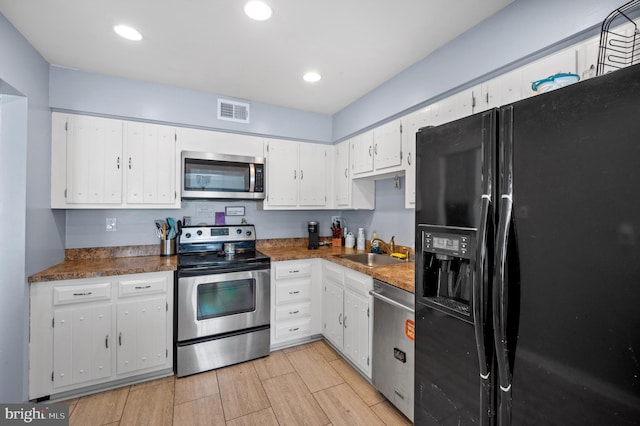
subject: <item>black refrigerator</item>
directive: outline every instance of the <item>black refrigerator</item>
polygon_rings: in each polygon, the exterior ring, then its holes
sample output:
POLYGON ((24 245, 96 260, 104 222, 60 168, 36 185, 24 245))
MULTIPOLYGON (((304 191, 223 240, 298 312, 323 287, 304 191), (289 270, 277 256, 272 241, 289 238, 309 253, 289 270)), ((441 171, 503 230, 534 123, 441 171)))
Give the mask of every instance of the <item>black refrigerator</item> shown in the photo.
POLYGON ((634 66, 436 127, 422 128, 417 134, 416 229, 415 424, 546 425, 640 425, 640 66, 634 66))

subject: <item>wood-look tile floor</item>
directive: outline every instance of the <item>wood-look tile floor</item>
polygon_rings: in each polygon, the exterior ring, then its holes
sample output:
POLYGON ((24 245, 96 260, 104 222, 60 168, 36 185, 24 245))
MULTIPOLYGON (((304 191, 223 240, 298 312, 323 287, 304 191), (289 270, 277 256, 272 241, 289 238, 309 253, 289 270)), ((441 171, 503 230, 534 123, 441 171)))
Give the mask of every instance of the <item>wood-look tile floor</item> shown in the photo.
POLYGON ((366 380, 324 341, 318 341, 270 353, 268 357, 182 378, 169 377, 66 401, 70 406, 70 426, 106 425, 115 426, 144 425, 192 426, 207 425, 246 426, 295 425, 348 425, 411 425, 410 421, 397 410, 366 380))

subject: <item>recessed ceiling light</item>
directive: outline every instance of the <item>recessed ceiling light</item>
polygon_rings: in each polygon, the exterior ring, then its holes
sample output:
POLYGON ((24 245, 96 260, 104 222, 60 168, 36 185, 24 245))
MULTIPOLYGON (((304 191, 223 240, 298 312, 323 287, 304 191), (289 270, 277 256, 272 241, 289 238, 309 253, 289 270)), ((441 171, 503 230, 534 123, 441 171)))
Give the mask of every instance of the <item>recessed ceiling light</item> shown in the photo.
POLYGON ((140 32, 133 28, 125 25, 117 25, 113 27, 113 28, 116 33, 122 37, 129 40, 138 41, 142 39, 142 36, 140 32))
POLYGON ((312 71, 305 74, 304 73, 303 79, 307 82, 312 82, 310 83, 317 82, 322 78, 320 74, 316 72, 312 71))
POLYGON ((251 18, 255 20, 261 21, 269 19, 272 15, 272 11, 270 7, 262 1, 254 0, 246 3, 244 9, 245 13, 251 18))

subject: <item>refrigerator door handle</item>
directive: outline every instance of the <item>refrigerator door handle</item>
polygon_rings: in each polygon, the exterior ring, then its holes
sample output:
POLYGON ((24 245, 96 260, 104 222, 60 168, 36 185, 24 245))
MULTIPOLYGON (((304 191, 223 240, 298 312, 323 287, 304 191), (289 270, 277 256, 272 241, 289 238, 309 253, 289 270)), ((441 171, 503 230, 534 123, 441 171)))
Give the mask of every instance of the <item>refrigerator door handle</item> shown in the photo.
POLYGON ((488 244, 489 220, 491 216, 492 203, 489 195, 485 194, 482 196, 481 215, 481 225, 478 234, 478 251, 475 275, 473 282, 473 302, 474 326, 481 378, 488 379, 490 374, 489 363, 487 358, 486 337, 486 305, 489 301, 485 300, 486 290, 490 284, 489 278, 485 276, 485 265, 488 252, 488 244))
POLYGON ((511 225, 513 202, 511 195, 505 194, 501 199, 499 220, 496 238, 496 250, 492 293, 493 301, 493 323, 498 374, 497 382, 500 388, 497 411, 497 422, 498 426, 511 424, 511 387, 512 381, 507 344, 507 312, 508 288, 505 279, 509 231, 511 225))

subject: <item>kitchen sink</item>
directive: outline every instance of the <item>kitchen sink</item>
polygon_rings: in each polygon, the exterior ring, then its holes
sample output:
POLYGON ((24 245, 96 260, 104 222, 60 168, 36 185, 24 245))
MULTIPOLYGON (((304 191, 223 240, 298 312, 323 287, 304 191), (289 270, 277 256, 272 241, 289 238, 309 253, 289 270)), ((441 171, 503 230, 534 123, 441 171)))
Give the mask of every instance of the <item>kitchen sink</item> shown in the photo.
POLYGON ((357 263, 364 265, 364 266, 373 268, 378 267, 387 266, 405 263, 405 260, 403 260, 387 255, 372 253, 356 253, 354 254, 346 254, 338 255, 337 257, 357 263))

